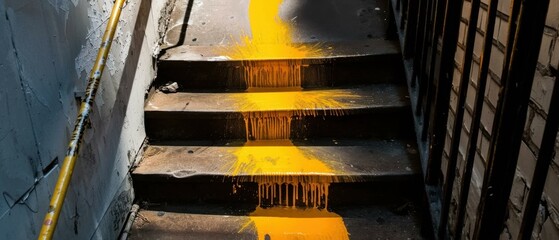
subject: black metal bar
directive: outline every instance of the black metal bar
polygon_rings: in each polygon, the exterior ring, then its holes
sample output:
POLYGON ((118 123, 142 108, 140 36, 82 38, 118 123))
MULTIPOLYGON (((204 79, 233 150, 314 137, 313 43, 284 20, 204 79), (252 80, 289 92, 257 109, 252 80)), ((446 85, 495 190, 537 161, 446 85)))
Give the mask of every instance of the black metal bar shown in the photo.
POLYGON ((400 18, 401 16, 400 22, 402 23, 401 26, 401 30, 404 31, 405 31, 405 23, 407 20, 407 16, 408 16, 407 12, 409 11, 408 6, 409 8, 409 4, 408 0, 400 0, 401 3, 399 4, 398 8, 397 8, 400 13, 400 18))
MULTIPOLYGON (((434 60, 430 55, 429 46, 433 44, 436 40, 433 35, 435 31, 433 23, 436 19, 437 12, 436 11, 437 0, 431 0, 428 6, 428 10, 426 14, 428 16, 428 20, 425 23, 425 40, 423 43, 422 49, 423 49, 421 58, 422 58, 420 69, 419 80, 420 84, 425 87, 419 92, 419 96, 423 99, 422 103, 425 103, 428 97, 429 90, 431 82, 429 82, 430 77, 433 73, 428 71, 427 66, 434 60)), ((420 113, 425 110, 425 104, 419 106, 415 112, 420 113)))
MULTIPOLYGON (((423 13, 426 11, 427 1, 429 0, 418 0, 419 2, 418 14, 417 19, 416 34, 414 50, 413 72, 412 73, 412 81, 417 80, 421 71, 420 71, 422 51, 423 53, 424 49, 422 49, 423 42, 425 38, 425 33, 423 30, 425 26, 426 17, 423 13)), ((419 83, 419 90, 421 91, 423 85, 419 83)))
MULTIPOLYGON (((393 11, 396 9, 393 5, 393 1, 389 1, 388 6, 389 9, 388 14, 388 27, 386 28, 386 32, 385 39, 388 40, 395 40, 399 41, 400 40, 399 36, 398 22, 397 24, 396 16, 397 12, 393 11)), ((398 2, 401 0, 395 0, 398 2)))
POLYGON ((431 55, 430 57, 432 60, 429 67, 429 72, 431 73, 428 80, 429 82, 433 81, 434 77, 436 58, 438 51, 438 39, 441 33, 443 27, 444 19, 444 15, 446 7, 446 1, 436 1, 436 9, 434 23, 434 29, 433 33, 431 37, 432 41, 431 42, 431 55))
POLYGON ((431 104, 428 104, 432 101, 433 95, 435 69, 437 61, 438 45, 438 39, 441 34, 443 26, 444 20, 444 15, 446 7, 446 1, 437 1, 436 12, 434 24, 434 29, 432 37, 431 54, 431 60, 429 70, 429 75, 427 80, 425 84, 425 96, 422 100, 421 105, 423 109, 423 116, 424 130, 422 132, 421 139, 426 140, 428 135, 429 121, 431 110, 431 104))
POLYGON ((447 230, 448 217, 453 191, 453 187, 456 175, 456 169, 458 158, 461 135, 467 95, 469 83, 475 40, 477 29, 477 22, 479 14, 480 0, 472 0, 471 5, 471 9, 466 36, 466 42, 462 73, 459 84, 456 114, 454 121, 454 126, 450 148, 449 158, 446 171, 446 178, 444 182, 443 193, 443 202, 441 210, 441 216, 439 236, 442 239, 448 235, 447 230))
POLYGON ((439 180, 441 169, 441 161, 445 138, 449 107, 450 95, 454 66, 454 56, 456 51, 462 7, 461 1, 448 1, 446 7, 441 56, 440 66, 434 98, 433 105, 434 107, 430 117, 430 136, 429 147, 430 151, 429 156, 426 180, 427 184, 435 184, 439 180))
POLYGON ((540 148, 536 165, 524 211, 519 235, 519 239, 523 240, 527 240, 531 239, 534 225, 539 207, 547 176, 550 164, 555 156, 555 143, 557 136, 559 125, 559 84, 555 82, 552 96, 543 136, 541 142, 541 148, 540 148))
POLYGON ((472 115, 472 121, 470 127, 470 132, 465 159, 465 168, 460 187, 460 193, 457 217, 457 222, 455 226, 456 231, 456 239, 460 240, 463 227, 467 203, 471 181, 475 156, 477 148, 477 142, 481 121, 481 117, 485 94, 490 59, 493 41, 493 37, 496 14, 497 10, 498 0, 492 0, 489 4, 486 28, 479 72, 477 77, 478 81, 472 115))
MULTIPOLYGON (((508 24, 509 28, 507 37, 507 41, 505 50, 504 63, 500 81, 502 87, 506 84, 508 76, 507 77, 508 69, 510 64, 510 60, 514 43, 517 26, 517 22, 521 3, 521 0, 512 0, 510 11, 508 24)), ((503 101, 498 101, 495 112, 499 112, 502 108, 503 101)), ((497 134, 498 128, 493 128, 492 131, 491 136, 495 136, 497 134)), ((495 115, 494 122, 500 122, 499 115, 495 115)), ((503 92, 501 90, 500 94, 503 92)))
MULTIPOLYGON (((408 58, 413 56, 415 50, 414 48, 414 44, 416 40, 416 36, 417 20, 419 17, 418 4, 418 0, 412 0, 410 1, 406 0, 407 2, 406 19, 406 23, 404 41, 404 47, 403 54, 404 58, 408 58)), ((412 82, 413 84, 413 79, 412 82)))
MULTIPOLYGON (((396 7, 398 10, 400 14, 400 30, 404 30, 404 37, 405 35, 405 25, 406 27, 407 18, 408 12, 407 14, 408 8, 408 0, 398 0, 398 4, 396 7)), ((405 44, 405 41, 404 42, 405 44)))
MULTIPOLYGON (((510 59, 514 43, 517 26, 517 22, 521 4, 521 0, 512 0, 509 16, 509 20, 508 23, 509 27, 506 45, 505 54, 504 60, 505 62, 501 76, 501 85, 503 86, 507 81, 507 75, 510 63, 510 59)), ((503 101, 499 101, 496 108, 496 112, 500 112, 502 105, 503 101)), ((492 136, 495 136, 497 134, 498 128, 494 128, 492 131, 492 136)), ((494 121, 495 122, 500 122, 499 115, 496 115, 494 121)))
MULTIPOLYGON (((415 57, 416 61, 414 61, 414 75, 413 73, 414 79, 418 82, 419 88, 418 95, 417 100, 418 98, 418 103, 422 102, 425 94, 425 87, 426 85, 422 76, 422 70, 421 68, 423 64, 423 56, 426 49, 423 48, 424 42, 422 41, 426 40, 426 33, 425 33, 427 22, 427 14, 421 14, 423 15, 418 22, 418 32, 422 39, 416 42, 416 53, 415 57)), ((421 0, 419 8, 420 13, 425 13, 427 8, 427 0, 421 0)), ((421 105, 417 104, 415 111, 416 115, 420 115, 423 109, 421 105)))
MULTIPOLYGON (((456 232, 455 239, 459 240, 460 239, 465 217, 465 208, 466 208, 474 160, 477 141, 478 131, 475 134, 475 139, 469 139, 474 141, 471 146, 468 142, 468 154, 473 154, 466 159, 466 165, 463 176, 463 180, 461 183, 461 188, 459 204, 457 216, 457 221, 455 226, 456 232)), ((511 4, 511 10, 509 14, 509 29, 505 54, 505 61, 501 82, 506 82, 506 71, 509 65, 510 55, 512 50, 512 46, 514 42, 514 37, 516 29, 516 18, 517 20, 521 0, 513 0, 511 4)), ((477 124, 475 129, 479 129, 479 118, 474 118, 471 127, 474 127, 474 122, 477 124)), ((500 109, 501 101, 499 101, 497 109, 500 109)), ((474 106, 474 117, 477 112, 474 106)), ((485 92, 485 83, 483 89, 485 92)), ((483 99, 479 100, 483 102, 483 99)), ((476 100, 476 106, 478 101, 476 100)), ((481 106, 476 109, 480 109, 481 106)), ((493 136, 496 133, 492 133, 493 136)))
MULTIPOLYGON (((421 117, 422 117, 423 126, 424 130, 422 132, 421 139, 426 141, 428 136, 430 132, 429 130, 431 125, 430 118, 432 106, 433 93, 435 89, 434 82, 432 81, 426 81, 423 88, 423 92, 420 92, 421 99, 418 98, 418 101, 422 101, 418 104, 420 108, 417 112, 422 113, 421 117)), ((436 61, 436 59, 433 60, 436 61)), ((428 77, 431 78, 433 77, 428 77)))
POLYGON ((468 199, 474 163, 477 147, 477 141, 479 134, 483 104, 485 97, 485 90, 487 83, 487 77, 489 69, 489 65, 493 43, 493 35, 497 13, 498 0, 492 0, 489 4, 487 20, 482 54, 479 73, 477 77, 478 81, 478 87, 476 93, 474 107, 472 115, 472 121, 470 127, 470 136, 469 136, 465 159, 466 161, 464 173, 460 186, 460 203, 457 216, 458 222, 456 226, 456 233, 457 239, 460 239, 464 220, 466 212, 466 207, 468 199))
MULTIPOLYGON (((428 19, 431 0, 426 0, 426 5, 424 11, 425 19, 422 26, 420 30, 423 34, 423 39, 419 48, 421 49, 416 57, 421 60, 418 61, 417 74, 417 81, 421 87, 418 92, 418 102, 423 102, 424 97, 426 90, 426 79, 424 75, 424 68, 426 59, 429 34, 429 30, 428 29, 430 24, 428 19)), ((424 110, 422 104, 417 104, 416 106, 415 113, 420 116, 424 110)))
POLYGON ((431 41, 432 27, 432 15, 434 8, 434 4, 435 6, 434 0, 427 0, 425 12, 425 19, 423 31, 424 33, 424 39, 421 48, 422 49, 420 58, 421 58, 418 76, 419 80, 422 86, 425 86, 425 82, 427 81, 426 71, 426 67, 428 58, 428 46, 431 41))
POLYGON ((501 233, 503 228, 518 157, 519 150, 522 139, 529 99, 543 33, 547 11, 549 6, 549 0, 542 0, 538 1, 523 1, 520 10, 519 20, 507 75, 507 81, 503 89, 502 108, 498 113, 500 121, 493 125, 501 130, 492 139, 490 149, 490 155, 486 169, 474 235, 474 239, 497 239, 501 233))

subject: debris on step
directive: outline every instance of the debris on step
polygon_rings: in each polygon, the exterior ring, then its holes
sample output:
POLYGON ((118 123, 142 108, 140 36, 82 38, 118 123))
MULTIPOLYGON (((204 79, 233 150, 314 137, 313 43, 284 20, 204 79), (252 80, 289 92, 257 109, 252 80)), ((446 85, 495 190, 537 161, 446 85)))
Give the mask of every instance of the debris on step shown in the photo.
POLYGON ((159 87, 158 89, 160 92, 167 93, 176 93, 179 87, 178 83, 176 82, 169 82, 164 85, 159 87))

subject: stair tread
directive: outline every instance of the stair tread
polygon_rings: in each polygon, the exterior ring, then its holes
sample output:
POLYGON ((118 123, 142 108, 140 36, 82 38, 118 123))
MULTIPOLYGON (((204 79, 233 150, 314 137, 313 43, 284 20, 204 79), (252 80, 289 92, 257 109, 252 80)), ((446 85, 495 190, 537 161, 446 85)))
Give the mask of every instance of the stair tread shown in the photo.
POLYGON ((315 142, 311 141, 305 145, 305 141, 295 142, 293 146, 242 146, 242 143, 217 144, 197 143, 191 144, 185 143, 173 145, 151 145, 147 147, 142 161, 133 172, 133 176, 165 176, 169 178, 183 179, 197 176, 234 177, 282 175, 313 176, 336 176, 334 181, 365 181, 404 176, 413 177, 419 174, 419 168, 417 158, 417 152, 414 146, 407 142, 399 140, 319 140, 315 142), (242 163, 253 163, 255 162, 262 163, 259 168, 243 167, 242 163), (310 165, 300 164, 301 161, 309 161, 310 165), (280 166, 275 161, 285 163, 280 166))
POLYGON ((257 239, 259 234, 264 235, 264 231, 271 231, 265 226, 276 224, 283 226, 298 226, 296 227, 285 227, 284 235, 295 234, 300 237, 304 235, 312 239, 313 233, 305 231, 320 229, 322 227, 321 231, 336 231, 341 225, 342 235, 346 231, 351 239, 422 239, 420 228, 417 220, 413 214, 403 213, 396 213, 387 206, 360 206, 336 210, 332 213, 324 213, 307 217, 304 213, 300 213, 299 217, 289 218, 281 218, 276 211, 270 214, 260 214, 256 217, 249 217, 245 215, 207 214, 141 210, 132 227, 129 239, 257 239), (250 222, 253 220, 259 222, 250 222))
POLYGON ((147 114, 154 112, 252 112, 275 111, 317 111, 321 112, 338 110, 342 109, 346 110, 369 109, 396 107, 404 107, 410 105, 404 85, 388 84, 373 84, 366 86, 351 88, 279 92, 234 92, 208 93, 180 92, 168 94, 160 92, 153 93, 146 103, 145 110, 147 114))

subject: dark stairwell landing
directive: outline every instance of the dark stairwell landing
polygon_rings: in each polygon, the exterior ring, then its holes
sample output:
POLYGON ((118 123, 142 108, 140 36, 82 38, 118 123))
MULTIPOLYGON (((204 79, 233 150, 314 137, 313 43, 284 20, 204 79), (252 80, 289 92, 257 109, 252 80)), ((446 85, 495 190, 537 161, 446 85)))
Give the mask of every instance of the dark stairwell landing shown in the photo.
POLYGON ((280 2, 279 19, 290 27, 291 46, 310 46, 320 50, 320 54, 298 57, 274 59, 259 59, 226 56, 223 49, 231 49, 248 33, 257 38, 250 16, 250 8, 259 1, 178 0, 172 13, 158 65, 158 76, 146 101, 145 111, 146 131, 150 140, 142 160, 132 174, 137 200, 141 207, 130 234, 130 239, 224 239, 287 238, 301 236, 308 239, 320 239, 325 237, 312 230, 326 224, 340 239, 421 239, 430 237, 423 229, 423 187, 409 103, 404 82, 401 57, 397 40, 387 38, 390 12, 387 1, 323 1, 269 1, 280 2), (267 74, 272 78, 296 82, 290 89, 272 89, 268 87, 255 91, 251 78, 261 78, 267 74), (177 82, 179 92, 167 94, 156 89, 170 82, 177 82), (291 219, 293 225, 310 225, 294 230, 284 222, 274 228, 273 224, 291 219))

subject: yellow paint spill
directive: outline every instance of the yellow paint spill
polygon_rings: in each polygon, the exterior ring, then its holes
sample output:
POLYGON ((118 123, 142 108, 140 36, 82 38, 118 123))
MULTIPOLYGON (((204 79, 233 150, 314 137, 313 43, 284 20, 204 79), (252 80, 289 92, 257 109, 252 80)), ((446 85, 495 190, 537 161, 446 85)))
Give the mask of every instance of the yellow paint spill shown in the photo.
POLYGON ((221 54, 235 60, 248 60, 243 62, 242 73, 242 78, 246 81, 248 89, 255 88, 280 87, 301 87, 301 70, 303 66, 301 59, 312 57, 317 57, 321 54, 318 44, 313 45, 297 44, 292 41, 292 30, 290 24, 282 20, 279 15, 279 10, 283 0, 251 0, 248 8, 251 36, 244 35, 231 46, 220 49, 221 54))
POLYGON ((322 239, 333 239, 340 240, 349 239, 349 235, 342 218, 338 215, 334 213, 314 208, 301 209, 293 208, 283 208, 279 207, 271 208, 262 208, 258 207, 249 217, 249 220, 239 232, 245 231, 253 225, 258 235, 258 239, 285 240, 290 239, 311 239, 315 240, 322 239))
POLYGON ((313 46, 293 43, 291 26, 279 17, 279 10, 283 0, 251 0, 249 7, 249 18, 252 36, 244 36, 232 47, 225 49, 223 54, 232 59, 247 60, 243 62, 241 78, 246 81, 249 93, 240 96, 238 109, 243 112, 248 143, 234 152, 237 160, 230 168, 231 175, 236 176, 240 179, 258 183, 259 208, 250 215, 250 220, 245 227, 253 223, 260 239, 348 239, 348 234, 341 216, 327 211, 329 184, 334 181, 336 171, 309 152, 304 152, 290 142, 291 120, 303 116, 317 116, 322 108, 326 114, 341 115, 345 105, 336 101, 330 96, 304 94, 292 90, 301 90, 302 82, 302 59, 321 55, 317 44, 313 46), (293 91, 288 93, 258 93, 271 88, 293 91), (264 205, 273 206, 288 206, 291 208, 260 208, 264 205), (295 208, 298 204, 313 207, 305 210, 295 208))
POLYGON ((257 182, 259 186, 258 193, 259 205, 263 205, 272 206, 277 205, 290 206, 303 205, 311 207, 327 207, 328 201, 328 190, 330 183, 337 180, 335 175, 336 171, 322 161, 318 159, 311 153, 305 152, 293 145, 291 141, 287 140, 278 140, 274 141, 250 141, 244 146, 235 150, 234 154, 238 160, 230 168, 229 172, 234 176, 239 176, 239 181, 244 181, 257 182))
POLYGON ((292 39, 292 30, 290 24, 282 20, 279 15, 279 11, 283 0, 251 0, 248 9, 251 32, 252 36, 246 36, 241 37, 240 42, 237 42, 232 49, 227 49, 226 55, 233 59, 259 60, 274 59, 300 59, 308 57, 318 56, 319 49, 314 46, 307 46, 294 43, 292 39))
POLYGON ((319 92, 321 91, 305 92, 299 91, 277 92, 251 92, 235 95, 237 106, 237 110, 243 113, 247 139, 252 140, 262 140, 289 139, 291 131, 291 120, 306 116, 340 116, 344 114, 344 110, 352 107, 354 102, 358 101, 359 96, 354 94, 347 90, 335 90, 319 92), (345 102, 341 102, 336 99, 345 99, 345 102))
POLYGON ((259 111, 282 110, 298 112, 296 115, 316 115, 314 114, 321 111, 328 112, 332 115, 339 115, 343 114, 342 109, 346 109, 355 106, 355 102, 359 100, 360 96, 355 94, 351 90, 343 89, 320 91, 289 91, 275 92, 271 91, 263 92, 250 92, 233 95, 236 100, 236 106, 237 110, 242 112, 253 111, 259 111), (309 111, 312 109, 318 109, 318 111, 309 111), (345 101, 338 101, 343 98, 345 101))
POLYGON ((238 160, 231 170, 232 175, 249 174, 262 174, 273 175, 295 173, 306 173, 333 174, 334 170, 308 152, 304 152, 295 146, 288 140, 270 142, 272 145, 265 145, 261 142, 254 143, 250 141, 246 143, 244 147, 238 148, 234 153, 238 160), (282 153, 280 154, 270 154, 272 153, 282 153))

